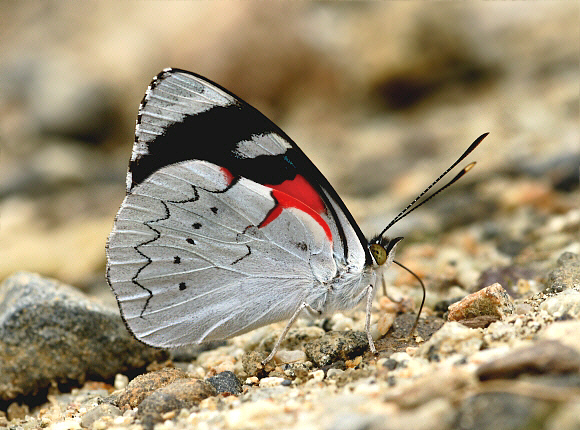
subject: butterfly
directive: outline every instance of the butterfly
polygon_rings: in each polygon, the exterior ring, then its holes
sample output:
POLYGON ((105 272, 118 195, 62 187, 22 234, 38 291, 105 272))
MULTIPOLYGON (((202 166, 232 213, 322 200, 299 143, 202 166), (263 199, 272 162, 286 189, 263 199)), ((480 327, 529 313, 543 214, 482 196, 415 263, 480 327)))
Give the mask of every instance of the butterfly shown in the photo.
MULTIPOLYGON (((438 180, 472 151, 486 135, 479 137, 458 160, 378 235, 367 240, 340 197, 320 171, 285 133, 256 109, 215 83, 194 73, 177 69, 165 69, 153 79, 140 105, 133 148, 126 180, 126 193, 107 243, 107 280, 115 295, 126 325, 137 339, 154 347, 172 348, 206 341, 227 339, 271 323, 286 320, 288 324, 265 362, 271 360, 293 322, 300 316, 322 317, 366 302, 366 332, 371 351, 376 352, 370 329, 371 308, 378 280, 394 260, 396 246, 402 238, 389 239, 384 234, 391 225, 417 207, 416 203, 438 180)), ((454 178, 453 182, 469 169, 473 162, 454 178)))

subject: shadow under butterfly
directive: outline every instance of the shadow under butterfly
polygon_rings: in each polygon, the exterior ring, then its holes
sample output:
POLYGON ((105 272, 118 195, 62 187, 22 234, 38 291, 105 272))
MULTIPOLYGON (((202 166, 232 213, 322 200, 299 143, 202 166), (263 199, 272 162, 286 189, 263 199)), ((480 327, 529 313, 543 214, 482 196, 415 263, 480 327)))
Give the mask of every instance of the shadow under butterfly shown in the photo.
MULTIPOLYGON (((107 279, 115 294, 126 325, 137 339, 152 346, 170 348, 207 341, 227 339, 277 321, 288 320, 286 327, 264 363, 272 359, 289 329, 299 315, 320 317, 351 308, 366 300, 365 328, 371 352, 377 353, 369 330, 372 301, 383 272, 394 262, 407 270, 422 282, 415 274, 393 258, 401 237, 389 239, 384 233, 394 224, 463 176, 475 163, 469 164, 444 186, 427 196, 434 185, 476 148, 487 134, 482 135, 442 174, 375 237, 367 239, 336 192, 317 168, 287 135, 257 110, 218 85, 198 75, 178 69, 166 69, 153 79, 140 106, 126 186, 127 194, 116 217, 107 245, 107 279)), ((425 299, 425 295, 411 334, 415 329, 425 299)))

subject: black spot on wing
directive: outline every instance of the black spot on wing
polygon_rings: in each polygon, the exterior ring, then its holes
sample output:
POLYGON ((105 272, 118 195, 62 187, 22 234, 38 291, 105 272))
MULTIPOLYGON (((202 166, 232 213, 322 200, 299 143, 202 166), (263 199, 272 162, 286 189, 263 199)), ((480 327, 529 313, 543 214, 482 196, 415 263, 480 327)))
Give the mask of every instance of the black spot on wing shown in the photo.
POLYGON ((186 242, 190 244, 195 245, 195 243, 194 239, 190 238, 188 238, 187 237, 186 242))
POLYGON ((187 288, 187 284, 186 286, 185 282, 180 282, 179 285, 179 290, 182 291, 186 289, 187 288))
POLYGON ((181 260, 179 256, 175 256, 174 259, 173 263, 176 264, 180 264, 181 262, 181 260))
POLYGON ((303 251, 307 251, 308 247, 306 243, 301 241, 295 244, 297 248, 303 251))
POLYGON ((216 207, 212 207, 209 209, 213 212, 211 213, 217 214, 218 210, 218 208, 216 207))
POLYGON ((200 229, 202 226, 202 224, 198 222, 195 223, 193 223, 192 226, 194 229, 200 229))

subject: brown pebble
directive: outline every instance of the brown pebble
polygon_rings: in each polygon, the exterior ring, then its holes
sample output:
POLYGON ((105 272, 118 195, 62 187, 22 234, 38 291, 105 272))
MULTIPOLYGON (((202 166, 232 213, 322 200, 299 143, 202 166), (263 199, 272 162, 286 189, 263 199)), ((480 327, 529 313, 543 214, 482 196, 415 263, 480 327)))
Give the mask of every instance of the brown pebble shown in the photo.
POLYGON ((30 413, 29 408, 27 404, 22 404, 21 406, 18 402, 13 402, 7 407, 6 413, 8 421, 11 421, 15 419, 19 419, 23 420, 30 413))
POLYGON ((208 382, 197 379, 179 379, 157 390, 148 396, 140 403, 137 416, 144 422, 146 428, 151 428, 154 423, 162 421, 167 414, 173 411, 178 411, 185 408, 187 409, 199 404, 202 400, 217 394, 216 389, 208 382))
POLYGON ((481 327, 485 327, 493 322, 502 319, 505 315, 513 314, 514 310, 514 306, 513 301, 499 283, 495 283, 490 286, 469 295, 460 301, 449 306, 448 321, 457 321, 472 328, 481 327))
POLYGON ((552 340, 542 340, 531 346, 517 349, 504 356, 482 365, 478 369, 476 373, 480 380, 515 378, 521 374, 547 374, 545 373, 558 374, 577 372, 580 370, 580 354, 576 350, 566 346, 558 341, 552 340))
POLYGON ((160 370, 140 375, 133 379, 127 386, 120 396, 117 405, 123 411, 136 407, 148 396, 153 392, 158 389, 168 385, 178 379, 188 377, 183 370, 174 368, 165 368, 160 370))

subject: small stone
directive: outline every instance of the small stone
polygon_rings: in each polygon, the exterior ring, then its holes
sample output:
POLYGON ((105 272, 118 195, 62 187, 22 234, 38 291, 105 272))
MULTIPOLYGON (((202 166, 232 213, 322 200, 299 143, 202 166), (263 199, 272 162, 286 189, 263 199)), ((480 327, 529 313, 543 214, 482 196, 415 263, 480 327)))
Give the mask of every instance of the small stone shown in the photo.
POLYGON ((312 362, 298 362, 296 363, 288 363, 283 365, 284 375, 290 378, 295 379, 306 380, 310 371, 312 367, 312 362))
POLYGON ((565 315, 576 316, 580 314, 580 292, 574 289, 565 289, 560 293, 552 297, 548 298, 540 304, 540 310, 544 310, 555 317, 561 317, 565 315))
POLYGON ((198 404, 202 400, 217 394, 216 389, 208 382, 197 379, 178 379, 170 384, 158 389, 143 400, 140 404, 138 410, 137 417, 143 421, 145 427, 152 428, 154 423, 162 421, 164 414, 173 411, 178 411, 183 408, 190 408, 198 404))
POLYGON ((327 370, 327 378, 330 378, 337 377, 343 374, 344 372, 344 370, 333 368, 327 370))
POLYGON ((378 331, 380 336, 385 336, 390 329, 394 322, 396 318, 396 314, 394 313, 385 313, 380 316, 378 321, 377 324, 378 331))
POLYGON ((81 426, 85 428, 91 428, 96 421, 104 417, 109 417, 114 418, 122 415, 121 410, 115 406, 108 403, 102 403, 95 407, 84 414, 81 420, 81 426))
POLYGON ((334 331, 338 331, 353 330, 354 328, 354 320, 351 318, 346 316, 341 313, 335 313, 330 319, 329 323, 329 327, 334 331))
POLYGON ((163 368, 163 369, 138 376, 131 381, 119 398, 116 404, 121 410, 131 409, 136 407, 148 396, 155 391, 170 384, 178 379, 186 378, 188 376, 181 369, 171 368, 163 368))
POLYGON ((115 377, 114 382, 114 386, 115 390, 121 390, 126 388, 129 382, 129 378, 125 375, 121 374, 116 374, 115 377))
POLYGON ((229 371, 225 371, 218 374, 217 375, 207 379, 207 382, 214 386, 218 394, 223 393, 230 393, 228 394, 238 395, 242 393, 242 386, 239 380, 233 372, 229 371))
POLYGON ((574 288, 580 288, 580 255, 569 252, 564 252, 559 258, 557 262, 559 267, 550 272, 548 279, 548 285, 547 292, 561 292, 567 289, 574 288))
POLYGON ((520 302, 515 305, 515 309, 514 313, 518 315, 525 315, 529 314, 533 310, 532 306, 528 303, 526 303, 520 302))
POLYGON ((80 429, 81 425, 76 421, 75 420, 67 419, 67 420, 60 422, 55 423, 50 426, 50 430, 73 430, 80 429))
POLYGON ((246 378, 245 383, 247 385, 255 385, 259 384, 259 379, 255 376, 250 377, 246 378))
POLYGON ((274 369, 274 365, 270 362, 264 365, 262 362, 268 355, 268 353, 260 351, 251 351, 244 354, 242 358, 242 363, 244 372, 249 376, 263 376, 274 369))
POLYGON ((9 421, 16 420, 14 419, 19 419, 23 420, 29 413, 29 408, 27 404, 20 404, 16 402, 12 402, 8 407, 6 411, 7 417, 9 421))
POLYGON ((0 400, 11 400, 20 395, 30 395, 48 387, 53 383, 84 382, 88 375, 105 379, 111 378, 116 374, 131 369, 143 367, 154 360, 163 361, 168 353, 147 346, 133 338, 122 321, 117 308, 109 308, 91 299, 72 287, 34 274, 22 272, 9 277, 0 284, 0 400))
POLYGON ((280 386, 287 379, 280 377, 267 377, 261 379, 259 384, 260 388, 264 388, 280 386))
POLYGON ((326 334, 320 338, 314 341, 306 343, 304 347, 307 356, 314 364, 320 367, 328 365, 336 361, 341 360, 345 361, 362 354, 368 349, 368 340, 365 333, 352 331, 338 332, 333 331, 326 334))
POLYGON ((301 350, 294 350, 290 351, 286 350, 279 350, 274 357, 274 361, 279 364, 289 363, 302 362, 306 361, 306 354, 301 350))
POLYGON ((396 367, 398 363, 397 361, 391 358, 387 358, 382 364, 382 366, 383 366, 389 370, 394 370, 396 367))
POLYGON ((551 340, 542 340, 531 346, 517 349, 512 351, 504 356, 482 365, 478 369, 476 373, 480 380, 515 378, 521 374, 541 374, 550 373, 555 374, 577 372, 580 370, 580 353, 574 349, 568 347, 557 341, 551 340))
POLYGON ((514 314, 514 306, 513 301, 500 284, 496 283, 492 285, 469 295, 460 301, 449 306, 448 321, 458 321, 467 326, 472 328, 481 327, 485 327, 493 322, 501 319, 508 315, 514 314))
POLYGON ((316 382, 320 382, 324 380, 325 375, 324 370, 320 369, 313 372, 312 373, 312 380, 314 380, 316 382))
POLYGON ((539 338, 547 340, 556 340, 569 347, 574 349, 580 354, 580 321, 574 320, 562 321, 555 322, 547 327, 539 333, 539 338))
POLYGON ((457 322, 446 322, 438 331, 433 334, 431 338, 420 346, 415 357, 424 357, 432 361, 437 361, 443 358, 456 354, 460 354, 469 355, 480 350, 483 344, 483 332, 479 329, 475 329, 469 328, 457 322))

